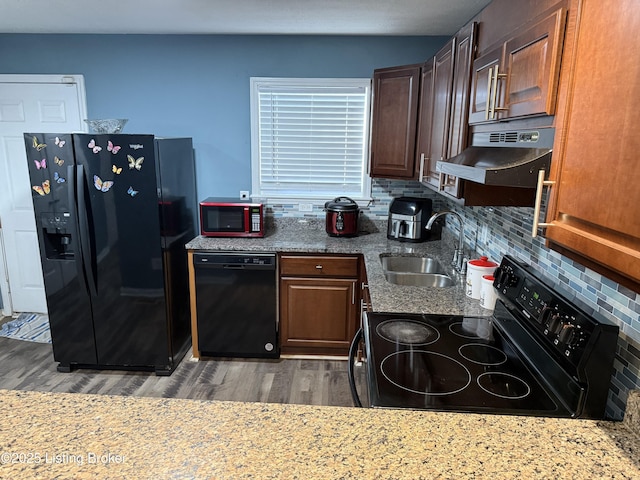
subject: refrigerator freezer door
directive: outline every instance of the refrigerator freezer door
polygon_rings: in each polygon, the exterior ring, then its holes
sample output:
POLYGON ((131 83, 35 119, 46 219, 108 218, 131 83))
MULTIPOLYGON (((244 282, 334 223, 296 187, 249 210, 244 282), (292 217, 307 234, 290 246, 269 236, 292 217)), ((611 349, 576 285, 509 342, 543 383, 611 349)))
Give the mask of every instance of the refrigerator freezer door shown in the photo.
POLYGON ((75 168, 71 134, 26 133, 24 137, 32 190, 32 196, 43 271, 54 357, 62 365, 58 368, 65 371, 71 363, 95 364, 97 360, 94 338, 91 305, 83 270, 75 201, 74 176, 75 168))

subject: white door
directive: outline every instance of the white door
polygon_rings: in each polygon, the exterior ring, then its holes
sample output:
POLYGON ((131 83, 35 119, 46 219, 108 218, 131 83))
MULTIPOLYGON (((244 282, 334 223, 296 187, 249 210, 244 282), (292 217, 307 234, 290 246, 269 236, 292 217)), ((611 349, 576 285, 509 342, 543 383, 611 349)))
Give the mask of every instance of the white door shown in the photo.
POLYGON ((31 195, 31 183, 29 178, 23 132, 41 132, 46 133, 87 131, 83 121, 86 116, 86 103, 83 76, 19 75, 0 75, 0 248, 0 289, 2 293, 3 313, 8 314, 15 312, 36 312, 47 313, 42 270, 31 195))

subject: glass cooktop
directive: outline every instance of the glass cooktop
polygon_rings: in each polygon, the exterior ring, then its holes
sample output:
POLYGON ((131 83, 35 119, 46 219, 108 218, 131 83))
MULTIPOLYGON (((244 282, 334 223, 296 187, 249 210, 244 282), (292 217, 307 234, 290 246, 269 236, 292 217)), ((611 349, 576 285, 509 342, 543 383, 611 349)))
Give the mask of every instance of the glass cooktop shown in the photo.
POLYGON ((502 332, 495 327, 490 317, 473 317, 387 313, 367 313, 364 321, 370 403, 372 407, 427 409, 487 413, 505 413, 529 415, 567 416, 567 410, 546 391, 502 332))

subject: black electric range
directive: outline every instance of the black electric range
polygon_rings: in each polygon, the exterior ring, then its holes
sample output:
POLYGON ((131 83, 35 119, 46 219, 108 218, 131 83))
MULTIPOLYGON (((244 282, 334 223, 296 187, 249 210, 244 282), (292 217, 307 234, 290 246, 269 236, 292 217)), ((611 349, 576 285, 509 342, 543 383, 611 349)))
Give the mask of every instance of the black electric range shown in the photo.
POLYGON ((368 392, 370 407, 424 409, 448 411, 566 417, 603 418, 609 389, 618 334, 618 327, 591 312, 587 313, 586 307, 571 299, 556 286, 552 287, 537 277, 533 270, 506 255, 496 273, 494 286, 500 294, 492 317, 479 317, 369 312, 364 315, 363 330, 366 352, 368 392))

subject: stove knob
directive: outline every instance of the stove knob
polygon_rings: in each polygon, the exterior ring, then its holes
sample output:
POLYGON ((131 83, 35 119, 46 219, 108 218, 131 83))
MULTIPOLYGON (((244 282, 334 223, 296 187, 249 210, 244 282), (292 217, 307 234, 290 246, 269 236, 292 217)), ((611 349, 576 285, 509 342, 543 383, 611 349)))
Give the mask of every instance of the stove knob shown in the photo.
POLYGON ((563 324, 562 318, 560 314, 556 312, 550 318, 546 325, 550 333, 554 334, 558 334, 562 330, 563 324))
POLYGON ((568 346, 571 346, 577 343, 578 337, 576 327, 569 323, 563 325, 562 329, 559 334, 558 340, 568 346))
POLYGON ((500 281, 500 283, 501 287, 505 289, 516 285, 518 281, 518 279, 516 275, 511 272, 506 271, 501 274, 500 281))
POLYGON ((555 311, 553 308, 548 305, 545 305, 541 311, 540 315, 537 318, 537 322, 540 324, 544 325, 548 325, 548 324, 550 317, 555 311))
POLYGON ((502 286, 506 273, 506 270, 502 268, 497 268, 499 269, 495 272, 495 276, 496 284, 498 287, 502 286))

